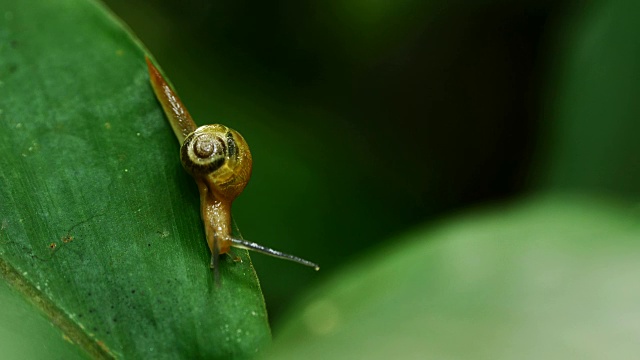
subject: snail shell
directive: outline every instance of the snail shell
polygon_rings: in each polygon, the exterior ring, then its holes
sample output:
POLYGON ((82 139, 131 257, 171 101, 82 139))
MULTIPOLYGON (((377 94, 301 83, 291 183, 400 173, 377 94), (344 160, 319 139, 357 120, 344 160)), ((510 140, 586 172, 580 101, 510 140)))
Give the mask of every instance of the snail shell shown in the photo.
POLYGON ((249 146, 240 133, 223 125, 214 124, 201 126, 186 137, 180 149, 180 161, 187 172, 197 179, 203 179, 210 186, 212 191, 226 200, 231 201, 239 195, 248 183, 251 176, 251 168, 252 164, 249 146))
POLYGON ((220 124, 200 126, 186 137, 181 147, 181 162, 186 171, 195 178, 204 180, 213 192, 228 201, 233 201, 243 190, 250 179, 252 166, 252 158, 248 145, 243 137, 236 131, 220 124))

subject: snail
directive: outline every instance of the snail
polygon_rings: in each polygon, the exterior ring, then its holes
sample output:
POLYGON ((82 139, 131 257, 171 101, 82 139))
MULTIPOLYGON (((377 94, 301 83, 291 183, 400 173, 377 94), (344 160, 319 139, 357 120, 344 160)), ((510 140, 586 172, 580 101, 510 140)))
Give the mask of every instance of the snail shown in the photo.
POLYGON ((197 127, 184 105, 149 58, 145 57, 152 87, 180 144, 180 160, 185 170, 195 179, 200 194, 201 212, 208 246, 211 252, 211 266, 214 270, 216 282, 218 282, 219 255, 229 253, 231 247, 255 251, 271 256, 288 260, 320 270, 319 266, 312 262, 245 240, 232 237, 231 206, 236 197, 243 191, 249 180, 252 168, 252 157, 247 142, 238 132, 223 125, 216 124, 197 127))

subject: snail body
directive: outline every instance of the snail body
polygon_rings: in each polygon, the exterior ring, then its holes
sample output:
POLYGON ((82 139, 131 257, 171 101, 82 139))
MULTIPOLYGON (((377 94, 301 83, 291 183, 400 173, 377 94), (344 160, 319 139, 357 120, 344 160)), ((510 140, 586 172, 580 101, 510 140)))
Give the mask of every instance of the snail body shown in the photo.
MULTIPOLYGON (((231 223, 231 205, 234 199, 244 190, 251 176, 252 164, 252 158, 248 145, 242 136, 234 130, 219 124, 199 126, 194 132, 187 135, 180 149, 180 160, 185 170, 194 177, 199 187, 201 198, 201 215, 204 222, 208 245, 212 253, 224 254, 228 252, 232 244, 231 237, 232 232, 231 223)), ((212 259, 215 265, 216 259, 212 259)))
POLYGON ((231 203, 239 196, 246 186, 251 176, 252 166, 252 157, 247 142, 238 132, 223 125, 216 124, 197 127, 186 108, 149 58, 146 58, 152 87, 180 144, 180 160, 184 168, 195 180, 200 193, 201 211, 208 246, 212 254, 211 264, 218 282, 219 255, 229 253, 231 247, 246 249, 289 260, 318 269, 318 265, 298 257, 280 252, 246 240, 233 238, 231 223, 231 203))

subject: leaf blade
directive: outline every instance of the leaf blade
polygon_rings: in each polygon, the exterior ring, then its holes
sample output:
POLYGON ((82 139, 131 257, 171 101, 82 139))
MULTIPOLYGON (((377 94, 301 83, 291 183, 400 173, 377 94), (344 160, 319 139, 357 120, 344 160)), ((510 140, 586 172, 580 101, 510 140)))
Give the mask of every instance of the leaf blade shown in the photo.
POLYGON ((4 227, 0 235, 0 260, 10 266, 49 301, 57 313, 83 328, 86 336, 96 343, 101 343, 116 356, 191 357, 248 357, 269 341, 270 336, 264 304, 256 275, 246 252, 237 252, 243 262, 223 261, 221 289, 215 288, 208 265, 209 256, 199 215, 197 190, 193 181, 181 168, 178 157, 178 146, 148 83, 143 50, 104 9, 92 2, 77 0, 65 0, 54 5, 28 1, 2 5, 7 31, 2 35, 10 46, 3 48, 0 63, 6 95, 1 100, 0 168, 0 220, 4 227))

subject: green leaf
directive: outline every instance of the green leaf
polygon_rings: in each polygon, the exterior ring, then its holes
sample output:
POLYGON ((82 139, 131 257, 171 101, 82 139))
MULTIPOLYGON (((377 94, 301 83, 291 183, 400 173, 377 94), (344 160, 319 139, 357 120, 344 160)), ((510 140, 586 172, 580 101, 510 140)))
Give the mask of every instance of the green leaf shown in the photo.
POLYGON ((640 349, 637 319, 640 290, 636 283, 640 268, 640 213, 627 205, 573 196, 547 196, 527 200, 518 204, 477 211, 390 241, 386 249, 363 259, 312 293, 278 330, 270 358, 287 359, 419 358, 450 359, 571 359, 634 358, 640 349))
MULTIPOLYGON (((0 319, 35 304, 55 327, 47 336, 21 337, 22 341, 42 350, 60 347, 61 335, 94 357, 177 358, 210 358, 247 357, 269 342, 270 334, 263 298, 250 259, 245 251, 234 252, 243 260, 237 263, 226 257, 222 263, 220 287, 215 287, 209 265, 210 258, 199 213, 199 197, 194 181, 182 170, 178 156, 179 146, 149 85, 143 47, 103 8, 92 1, 67 0, 52 2, 26 1, 3 2, 0 7, 0 164, 0 274, 9 286, 21 293, 22 302, 0 290, 0 295, 12 297, 0 310, 0 319)), ((51 325, 35 321, 30 326, 44 334, 51 325)), ((12 332, 13 322, 0 322, 1 331, 12 332)))

